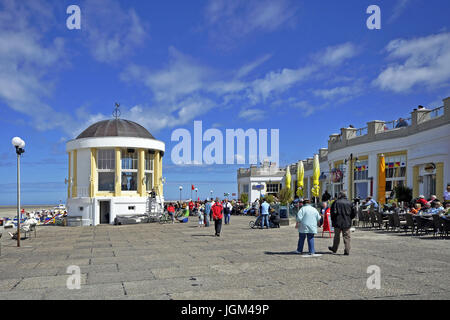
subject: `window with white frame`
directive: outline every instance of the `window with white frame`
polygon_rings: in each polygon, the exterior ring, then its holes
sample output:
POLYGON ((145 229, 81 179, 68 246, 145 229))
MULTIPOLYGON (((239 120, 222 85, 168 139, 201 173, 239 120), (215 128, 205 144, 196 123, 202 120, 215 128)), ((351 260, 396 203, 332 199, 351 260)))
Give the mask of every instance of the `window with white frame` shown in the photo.
POLYGON ((243 193, 247 193, 248 195, 249 191, 249 184, 243 184, 243 193))
POLYGON ((391 156, 385 157, 385 163, 386 185, 386 194, 388 198, 390 194, 396 186, 402 186, 406 184, 406 155, 401 155, 397 156, 391 156))
POLYGON ((368 194, 368 188, 369 184, 368 175, 368 162, 369 161, 366 160, 362 161, 357 161, 354 165, 354 197, 359 197, 357 198, 363 199, 367 198, 368 194))
POLYGON ((137 191, 137 185, 138 163, 138 152, 134 149, 121 149, 121 161, 122 165, 121 167, 122 171, 121 182, 121 191, 137 191))
POLYGON ((151 192, 153 187, 153 183, 154 163, 154 152, 148 150, 145 154, 145 172, 146 190, 147 192, 151 192))
POLYGON ((276 193, 276 195, 279 191, 280 184, 276 183, 267 183, 266 186, 266 193, 276 193))
POLYGON ((97 152, 97 160, 98 182, 98 191, 109 191, 111 192, 115 190, 115 149, 99 149, 97 152))

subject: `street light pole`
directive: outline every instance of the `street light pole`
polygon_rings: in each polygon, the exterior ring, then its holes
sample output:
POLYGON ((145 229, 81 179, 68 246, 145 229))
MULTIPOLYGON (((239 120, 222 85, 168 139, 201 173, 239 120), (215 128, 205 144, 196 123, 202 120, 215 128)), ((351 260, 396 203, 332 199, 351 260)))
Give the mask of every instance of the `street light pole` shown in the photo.
POLYGON ((181 194, 183 187, 181 186, 179 186, 180 194, 180 206, 181 204, 181 194))
POLYGON ((25 152, 24 147, 25 147, 25 143, 22 139, 18 137, 14 137, 12 140, 12 143, 16 150, 17 158, 17 247, 20 247, 20 155, 25 152))
POLYGON ((17 247, 20 247, 20 153, 17 153, 17 247))

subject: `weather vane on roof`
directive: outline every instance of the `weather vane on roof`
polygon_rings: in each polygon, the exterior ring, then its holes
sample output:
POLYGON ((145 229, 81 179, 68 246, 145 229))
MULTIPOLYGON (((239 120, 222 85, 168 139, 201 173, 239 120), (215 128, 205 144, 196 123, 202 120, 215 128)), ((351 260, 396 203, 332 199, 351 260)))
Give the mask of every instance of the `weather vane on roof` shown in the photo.
POLYGON ((120 104, 116 102, 115 105, 115 110, 113 112, 113 116, 114 116, 116 120, 120 117, 121 113, 119 108, 120 106, 120 104))

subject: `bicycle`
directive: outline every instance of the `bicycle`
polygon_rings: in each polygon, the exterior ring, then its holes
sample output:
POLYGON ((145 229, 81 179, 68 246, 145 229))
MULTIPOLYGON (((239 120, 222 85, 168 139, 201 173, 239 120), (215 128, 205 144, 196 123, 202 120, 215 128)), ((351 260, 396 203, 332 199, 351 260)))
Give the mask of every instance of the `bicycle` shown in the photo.
POLYGON ((172 223, 172 218, 166 210, 164 213, 164 214, 161 215, 159 219, 159 223, 162 224, 168 223, 172 223))
POLYGON ((256 219, 255 221, 250 221, 249 223, 249 227, 253 229, 259 227, 261 227, 261 221, 262 215, 259 215, 256 219))

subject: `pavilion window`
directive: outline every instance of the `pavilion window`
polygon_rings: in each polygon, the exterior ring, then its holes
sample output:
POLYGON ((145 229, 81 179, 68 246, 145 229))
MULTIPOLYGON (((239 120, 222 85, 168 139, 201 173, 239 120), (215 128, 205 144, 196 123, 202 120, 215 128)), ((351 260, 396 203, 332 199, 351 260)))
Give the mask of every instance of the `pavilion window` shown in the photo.
POLYGON ((121 149, 121 162, 122 166, 121 167, 122 171, 121 180, 121 191, 137 191, 138 179, 138 154, 137 150, 133 149, 121 149))
POLYGON ((390 157, 389 156, 385 158, 386 185, 386 197, 389 197, 391 193, 395 188, 397 186, 402 186, 406 184, 406 155, 402 155, 398 156, 394 156, 390 157))
POLYGON ((364 161, 357 161, 354 165, 354 197, 359 197, 357 198, 363 199, 367 198, 368 194, 369 179, 368 178, 368 161, 366 160, 364 161))
POLYGON ((115 153, 114 149, 99 149, 97 153, 97 160, 98 182, 98 191, 106 191, 113 192, 115 187, 115 153))
POLYGON ((151 153, 151 151, 145 153, 145 172, 146 190, 147 192, 151 192, 153 187, 153 183, 154 163, 154 153, 151 153))

